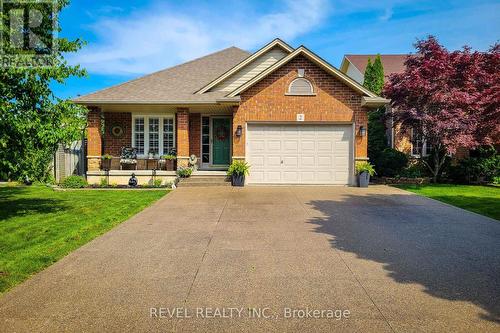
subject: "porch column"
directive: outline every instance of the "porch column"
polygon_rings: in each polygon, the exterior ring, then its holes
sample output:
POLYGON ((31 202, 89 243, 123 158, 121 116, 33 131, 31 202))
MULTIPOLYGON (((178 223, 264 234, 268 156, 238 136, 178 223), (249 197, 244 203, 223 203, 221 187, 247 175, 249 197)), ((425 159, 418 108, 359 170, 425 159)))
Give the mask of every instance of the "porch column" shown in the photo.
POLYGON ((189 108, 178 107, 177 110, 177 119, 176 123, 177 131, 177 135, 176 139, 177 143, 177 167, 184 167, 188 166, 189 160, 189 149, 190 145, 189 140, 189 108))
POLYGON ((102 152, 101 122, 101 110, 97 107, 89 107, 89 111, 87 115, 87 155, 88 171, 93 171, 100 170, 100 164, 102 152))

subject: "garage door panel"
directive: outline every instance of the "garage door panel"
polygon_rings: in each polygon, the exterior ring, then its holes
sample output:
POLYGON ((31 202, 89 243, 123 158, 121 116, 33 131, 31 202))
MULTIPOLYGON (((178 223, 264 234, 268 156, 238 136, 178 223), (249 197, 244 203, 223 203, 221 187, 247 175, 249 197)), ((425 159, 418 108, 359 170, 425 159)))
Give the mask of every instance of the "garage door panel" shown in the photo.
POLYGON ((270 182, 280 182, 282 178, 281 177, 281 171, 266 171, 266 172, 267 177, 264 178, 270 182))
POLYGON ((331 171, 317 171, 316 174, 317 181, 324 182, 331 182, 332 180, 333 172, 331 171))
POLYGON ((267 157, 267 163, 264 164, 268 167, 280 167, 281 165, 281 156, 272 156, 272 155, 267 157))
POLYGON ((296 171, 284 171, 283 174, 283 180, 288 183, 298 183, 299 179, 298 177, 299 173, 296 171))
POLYGON ((250 165, 251 163, 252 168, 263 168, 264 166, 265 156, 261 155, 253 155, 249 160, 250 165))
POLYGON ((303 153, 310 152, 314 152, 315 148, 315 141, 307 139, 308 140, 303 140, 300 142, 300 146, 303 153))
POLYGON ((250 142, 249 143, 249 149, 253 152, 261 152, 265 151, 265 141, 263 140, 254 140, 250 142))
POLYGON ((305 156, 303 154, 300 158, 301 167, 314 167, 315 165, 315 156, 311 155, 309 156, 305 156))
POLYGON ((298 184, 348 184, 351 179, 353 161, 352 150, 352 126, 346 125, 311 125, 307 124, 293 125, 249 124, 247 135, 247 156, 252 168, 248 179, 249 183, 298 184))
POLYGON ((298 162, 299 156, 284 156, 283 159, 283 167, 287 168, 288 167, 298 168, 298 162))
POLYGON ((300 173, 300 180, 305 183, 310 183, 314 182, 315 178, 315 176, 314 178, 315 172, 313 171, 303 171, 301 172, 300 173))
POLYGON ((281 152, 282 146, 282 141, 280 140, 273 139, 267 141, 267 152, 281 152))
POLYGON ((349 150, 349 141, 336 141, 335 144, 335 152, 337 153, 341 153, 348 154, 349 150))
POLYGON ((322 140, 318 140, 317 143, 317 150, 320 151, 326 151, 331 152, 333 149, 333 142, 331 141, 322 140))
POLYGON ((336 156, 334 165, 335 169, 345 169, 347 168, 349 164, 349 160, 348 156, 336 156))
POLYGON ((333 156, 324 156, 320 155, 319 157, 318 155, 317 161, 318 167, 331 167, 333 162, 333 156))

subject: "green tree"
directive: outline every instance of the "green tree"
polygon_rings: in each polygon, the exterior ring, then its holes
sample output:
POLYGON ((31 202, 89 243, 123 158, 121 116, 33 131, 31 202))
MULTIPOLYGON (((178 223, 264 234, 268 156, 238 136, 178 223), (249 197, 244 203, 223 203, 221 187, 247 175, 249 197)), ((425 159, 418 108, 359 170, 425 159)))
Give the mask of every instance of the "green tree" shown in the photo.
POLYGON ((0 71, 0 179, 19 179, 27 176, 31 179, 44 180, 50 172, 49 166, 58 143, 68 143, 81 137, 85 124, 85 109, 67 100, 61 99, 54 95, 51 85, 55 83, 62 84, 71 76, 81 77, 86 75, 86 71, 78 66, 69 65, 64 58, 64 53, 75 52, 81 48, 83 43, 80 39, 72 40, 56 37, 61 31, 60 27, 53 31, 53 22, 58 20, 58 13, 70 2, 67 0, 57 0, 51 5, 33 2, 4 3, 3 11, 0 15, 3 43, 0 71), (34 10, 41 14, 42 22, 34 31, 22 27, 10 26, 12 16, 18 14, 21 21, 30 17, 29 13, 34 10), (16 33, 24 43, 22 49, 17 45, 11 45, 11 33, 16 33), (25 46, 26 41, 30 41, 33 33, 37 36, 33 45, 25 46))
MULTIPOLYGON (((385 123, 385 108, 384 107, 369 112, 368 117, 368 156, 377 169, 380 157, 383 151, 387 148, 387 144, 385 123)), ((384 71, 380 56, 381 55, 377 55, 372 63, 369 57, 367 66, 365 70, 363 86, 380 96, 384 83, 384 71)))

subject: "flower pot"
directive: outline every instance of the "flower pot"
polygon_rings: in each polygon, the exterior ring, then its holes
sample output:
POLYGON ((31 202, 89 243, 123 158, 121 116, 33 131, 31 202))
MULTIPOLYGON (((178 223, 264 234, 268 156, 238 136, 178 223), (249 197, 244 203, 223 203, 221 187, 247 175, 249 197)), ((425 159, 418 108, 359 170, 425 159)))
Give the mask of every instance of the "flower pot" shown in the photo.
POLYGON ((244 186, 245 178, 245 177, 246 176, 242 175, 233 174, 231 178, 231 182, 232 186, 240 186, 240 187, 244 186))
POLYGON ((175 160, 166 160, 165 162, 165 166, 167 171, 174 171, 175 169, 175 165, 174 165, 175 160))
POLYGON ((363 172, 358 175, 359 187, 368 187, 369 182, 370 178, 370 174, 367 172, 363 172))
POLYGON ((111 159, 103 159, 101 162, 101 166, 103 170, 110 170, 111 168, 111 159))

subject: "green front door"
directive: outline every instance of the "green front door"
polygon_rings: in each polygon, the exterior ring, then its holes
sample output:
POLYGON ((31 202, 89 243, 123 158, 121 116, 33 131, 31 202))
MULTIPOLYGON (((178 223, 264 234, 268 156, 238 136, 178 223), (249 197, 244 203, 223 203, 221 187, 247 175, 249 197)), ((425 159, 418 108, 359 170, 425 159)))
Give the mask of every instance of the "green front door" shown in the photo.
POLYGON ((230 136, 231 138, 230 118, 212 118, 212 141, 213 145, 212 154, 212 165, 228 165, 230 161, 230 136))

